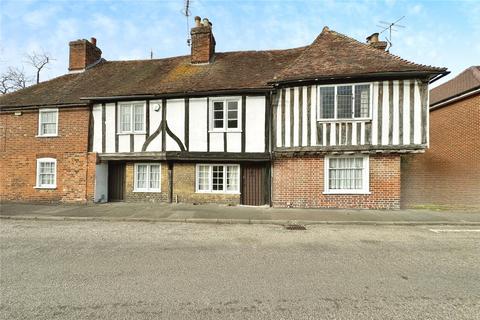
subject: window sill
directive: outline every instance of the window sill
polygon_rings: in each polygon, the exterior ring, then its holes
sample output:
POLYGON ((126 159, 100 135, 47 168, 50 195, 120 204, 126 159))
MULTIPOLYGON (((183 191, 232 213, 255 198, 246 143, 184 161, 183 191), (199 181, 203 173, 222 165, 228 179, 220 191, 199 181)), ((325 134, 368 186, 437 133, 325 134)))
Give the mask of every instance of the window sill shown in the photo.
POLYGON ((317 119, 317 122, 323 123, 340 122, 370 122, 373 120, 370 118, 347 118, 343 119, 317 119))
POLYGON ((52 138, 59 137, 59 135, 57 134, 53 135, 37 135, 34 137, 39 138, 52 138))
POLYGON ((368 191, 358 190, 337 190, 335 191, 325 191, 321 194, 330 195, 369 195, 372 193, 368 191))
POLYGON ((148 190, 134 189, 133 192, 136 193, 161 193, 161 192, 160 188, 159 190, 148 190))
POLYGON ((34 189, 50 190, 55 190, 58 188, 55 186, 35 186, 34 189))
POLYGON ((144 131, 140 132, 127 132, 115 133, 118 135, 144 135, 147 133, 144 131))
POLYGON ((207 132, 212 133, 242 133, 242 130, 210 130, 207 132))
POLYGON ((236 191, 229 192, 217 191, 197 191, 194 193, 200 194, 204 194, 221 195, 240 195, 240 192, 236 191))

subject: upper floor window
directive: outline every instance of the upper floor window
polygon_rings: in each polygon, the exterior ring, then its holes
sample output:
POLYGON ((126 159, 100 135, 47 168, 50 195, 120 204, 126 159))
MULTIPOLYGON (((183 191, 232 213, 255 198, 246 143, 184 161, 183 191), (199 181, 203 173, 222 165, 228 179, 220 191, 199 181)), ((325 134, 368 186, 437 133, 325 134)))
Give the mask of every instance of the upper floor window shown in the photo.
POLYGON ((212 131, 235 131, 240 129, 240 104, 239 99, 214 99, 212 102, 212 106, 210 114, 210 127, 212 131))
POLYGON ((48 137, 49 136, 58 136, 58 109, 39 109, 39 121, 38 136, 48 137))
POLYGON ((370 117, 371 95, 371 84, 357 84, 355 85, 343 85, 321 86, 319 89, 319 104, 318 120, 333 119, 365 119, 370 117))
POLYGON ((50 158, 41 158, 37 160, 36 186, 36 188, 56 188, 56 159, 50 158))
POLYGON ((144 133, 145 129, 145 103, 123 103, 119 105, 119 112, 118 123, 119 121, 118 133, 144 133))

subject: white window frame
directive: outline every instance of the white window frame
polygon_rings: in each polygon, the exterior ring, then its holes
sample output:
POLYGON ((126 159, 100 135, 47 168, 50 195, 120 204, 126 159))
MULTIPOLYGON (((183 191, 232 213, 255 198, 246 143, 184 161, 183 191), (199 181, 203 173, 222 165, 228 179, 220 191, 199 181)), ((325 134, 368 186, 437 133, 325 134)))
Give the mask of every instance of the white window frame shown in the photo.
POLYGON ((320 122, 350 121, 365 121, 372 120, 373 102, 373 83, 367 83, 355 83, 337 84, 323 85, 319 85, 317 89, 317 121, 320 122), (342 86, 352 86, 352 118, 337 118, 337 89, 342 86), (369 117, 355 117, 355 86, 359 85, 369 85, 370 96, 369 107, 369 117), (334 118, 321 118, 321 104, 320 88, 324 88, 327 87, 334 87, 334 118))
POLYGON ((240 194, 240 186, 241 182, 240 177, 240 171, 241 169, 239 164, 219 164, 217 163, 213 164, 202 163, 196 164, 195 185, 195 193, 204 193, 227 194, 240 194), (213 166, 224 166, 223 189, 225 190, 213 190, 213 166), (237 174, 237 178, 238 184, 236 190, 227 190, 227 167, 238 167, 237 174), (209 181, 208 190, 199 190, 199 166, 209 166, 209 181))
POLYGON ((148 192, 157 193, 161 192, 162 174, 162 168, 161 163, 152 163, 146 162, 148 163, 135 163, 134 166, 134 187, 133 192, 148 192), (137 179, 138 165, 146 165, 147 167, 147 188, 138 188, 137 185, 138 182, 137 179), (150 188, 150 178, 151 166, 153 165, 158 165, 159 167, 159 187, 157 188, 150 188))
POLYGON ((371 194, 369 190, 369 172, 370 174, 369 165, 369 155, 346 155, 344 156, 326 156, 324 159, 324 190, 323 194, 371 194), (329 177, 330 159, 333 158, 362 158, 363 160, 362 185, 362 189, 329 189, 329 177))
POLYGON ((57 183, 56 185, 57 179, 57 160, 53 158, 38 158, 36 161, 36 183, 35 188, 38 189, 56 189, 57 187, 57 183), (42 163, 54 163, 54 183, 52 184, 46 184, 44 185, 40 184, 40 164, 42 163))
POLYGON ((220 98, 213 98, 210 100, 209 113, 209 132, 242 132, 242 112, 241 97, 224 97, 220 98), (214 128, 214 102, 223 102, 223 128, 214 128), (237 128, 228 128, 228 102, 237 102, 237 128))
POLYGON ((57 137, 58 135, 58 128, 59 112, 58 108, 41 108, 43 109, 39 109, 38 124, 38 132, 37 137, 57 137), (55 119, 56 123, 55 129, 55 133, 49 134, 43 134, 42 131, 42 113, 46 113, 47 112, 55 112, 56 117, 55 119))
POLYGON ((146 134, 146 102, 142 101, 131 101, 127 102, 122 102, 118 103, 117 126, 117 133, 118 135, 127 134, 146 134), (143 130, 135 130, 135 120, 134 105, 137 104, 142 104, 143 108, 143 130), (122 107, 127 107, 129 106, 131 110, 130 111, 130 130, 128 131, 122 131, 121 120, 121 113, 120 111, 122 107))

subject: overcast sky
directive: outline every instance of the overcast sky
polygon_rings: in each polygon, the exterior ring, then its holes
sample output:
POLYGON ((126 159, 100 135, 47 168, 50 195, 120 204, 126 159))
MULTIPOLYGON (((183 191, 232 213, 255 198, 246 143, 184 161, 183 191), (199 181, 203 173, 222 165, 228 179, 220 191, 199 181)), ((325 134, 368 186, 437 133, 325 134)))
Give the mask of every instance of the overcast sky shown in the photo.
MULTIPOLYGON (((417 63, 446 67, 455 75, 471 65, 480 65, 480 1, 403 1, 397 0, 361 1, 241 0, 191 0, 189 24, 194 25, 193 16, 207 17, 212 21, 218 51, 256 50, 290 48, 310 44, 325 26, 364 42, 365 37, 381 30, 377 25, 382 21, 392 22, 405 15, 400 23, 406 27, 393 34, 393 46, 390 52, 417 63)), ((46 1, 24 0, 0 0, 1 23, 0 28, 0 72, 11 66, 24 67, 27 72, 33 75, 33 71, 25 62, 25 54, 33 51, 49 53, 55 60, 42 75, 41 81, 67 73, 68 64, 68 42, 75 39, 96 37, 106 60, 149 59, 151 49, 155 58, 188 54, 190 50, 186 43, 188 33, 186 17, 181 14, 185 0, 161 0, 113 1, 101 0, 91 1, 69 0, 46 1)))

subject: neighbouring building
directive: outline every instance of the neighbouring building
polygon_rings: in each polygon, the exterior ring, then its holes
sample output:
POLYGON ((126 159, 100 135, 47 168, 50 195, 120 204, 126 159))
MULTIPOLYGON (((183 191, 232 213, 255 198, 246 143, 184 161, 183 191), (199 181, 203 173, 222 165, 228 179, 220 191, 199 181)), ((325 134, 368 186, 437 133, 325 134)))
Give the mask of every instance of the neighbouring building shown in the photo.
POLYGON ((430 146, 424 154, 413 157, 404 157, 402 164, 402 169, 404 173, 402 180, 402 202, 405 207, 426 206, 468 207, 480 207, 480 66, 472 66, 447 82, 431 90, 430 95, 430 146))
POLYGON ((69 74, 0 97, 2 134, 1 159, 1 196, 3 201, 148 201, 261 205, 268 204, 281 207, 399 208, 401 199, 401 155, 424 152, 428 145, 428 84, 448 73, 446 69, 417 64, 404 60, 385 51, 387 43, 379 41, 376 33, 362 43, 325 27, 312 44, 301 48, 263 51, 216 52, 212 23, 197 17, 191 32, 191 54, 172 58, 130 61, 105 61, 95 39, 71 41, 69 74))

